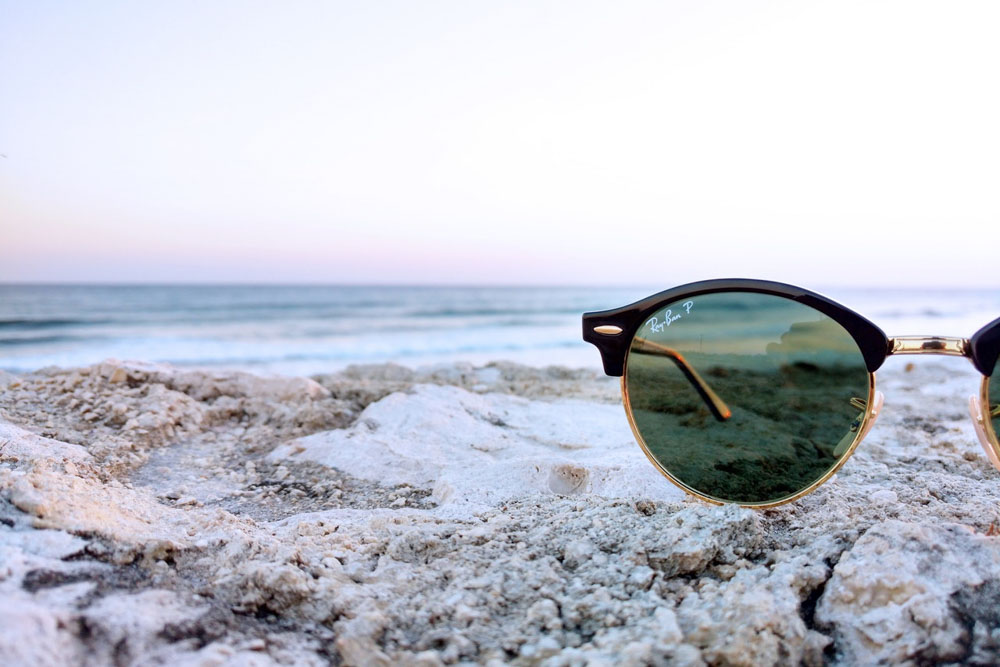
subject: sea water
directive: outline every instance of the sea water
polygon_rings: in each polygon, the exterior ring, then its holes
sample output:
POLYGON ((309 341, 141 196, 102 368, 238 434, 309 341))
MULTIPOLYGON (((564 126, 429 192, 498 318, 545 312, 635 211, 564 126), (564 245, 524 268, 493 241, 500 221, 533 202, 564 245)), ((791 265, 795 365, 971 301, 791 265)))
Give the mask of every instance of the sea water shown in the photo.
MULTIPOLYGON (((168 362, 176 365, 244 369, 258 372, 307 375, 338 370, 352 364, 394 362, 414 367, 459 361, 481 364, 500 359, 529 364, 600 368, 598 351, 581 340, 581 313, 624 305, 656 292, 659 287, 466 287, 358 286, 178 286, 0 285, 0 369, 19 373, 47 366, 83 366, 109 358, 168 362)), ((873 320, 890 335, 924 334, 966 336, 1000 315, 1000 290, 859 289, 834 287, 818 290, 873 320)))

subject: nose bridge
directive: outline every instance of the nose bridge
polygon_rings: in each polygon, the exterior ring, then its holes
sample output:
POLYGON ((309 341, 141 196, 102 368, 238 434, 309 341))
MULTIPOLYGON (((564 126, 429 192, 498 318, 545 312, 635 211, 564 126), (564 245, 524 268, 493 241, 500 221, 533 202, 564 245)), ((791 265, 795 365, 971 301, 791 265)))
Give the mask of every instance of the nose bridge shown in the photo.
POLYGON ((928 336, 902 336, 889 338, 889 354, 932 354, 970 357, 970 349, 968 339, 956 337, 928 336))

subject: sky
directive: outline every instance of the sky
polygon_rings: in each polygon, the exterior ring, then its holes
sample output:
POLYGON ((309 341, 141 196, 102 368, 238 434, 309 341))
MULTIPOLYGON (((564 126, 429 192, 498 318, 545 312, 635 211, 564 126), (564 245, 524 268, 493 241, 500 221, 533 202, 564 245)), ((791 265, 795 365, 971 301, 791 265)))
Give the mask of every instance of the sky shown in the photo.
POLYGON ((995 259, 1000 230, 1000 6, 991 2, 469 2, 0 2, 0 282, 146 282, 615 285, 672 285, 712 277, 769 278, 803 285, 1000 287, 995 259))

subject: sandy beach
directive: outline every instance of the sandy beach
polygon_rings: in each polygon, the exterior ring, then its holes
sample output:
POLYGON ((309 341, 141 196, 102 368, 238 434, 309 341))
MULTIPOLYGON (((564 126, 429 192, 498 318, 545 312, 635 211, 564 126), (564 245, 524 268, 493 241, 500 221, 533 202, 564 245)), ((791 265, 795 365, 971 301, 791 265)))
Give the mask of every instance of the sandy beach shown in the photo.
POLYGON ((979 379, 968 364, 932 360, 912 367, 891 363, 878 375, 887 406, 866 442, 835 478, 798 502, 765 512, 688 500, 653 469, 632 439, 621 408, 616 380, 588 371, 495 364, 452 364, 418 372, 396 365, 359 366, 309 379, 111 361, 87 367, 0 375, 0 662, 7 664, 400 664, 511 663, 528 665, 657 664, 991 663, 1000 659, 1000 477, 980 451, 963 405, 979 379))

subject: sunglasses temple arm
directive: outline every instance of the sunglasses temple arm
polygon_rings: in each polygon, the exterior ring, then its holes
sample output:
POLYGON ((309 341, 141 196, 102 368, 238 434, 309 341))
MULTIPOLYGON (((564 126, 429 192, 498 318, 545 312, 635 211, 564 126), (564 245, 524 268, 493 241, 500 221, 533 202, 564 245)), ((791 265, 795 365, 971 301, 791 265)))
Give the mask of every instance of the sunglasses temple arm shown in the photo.
POLYGON ((672 348, 637 337, 633 342, 632 351, 637 353, 668 357, 678 368, 697 392, 718 421, 725 421, 731 417, 731 411, 724 401, 718 396, 697 372, 678 351, 672 348))

